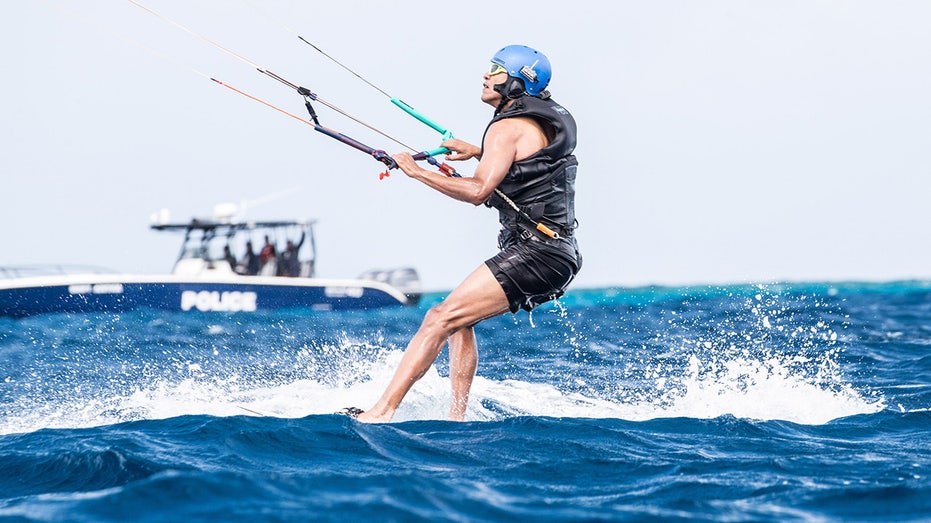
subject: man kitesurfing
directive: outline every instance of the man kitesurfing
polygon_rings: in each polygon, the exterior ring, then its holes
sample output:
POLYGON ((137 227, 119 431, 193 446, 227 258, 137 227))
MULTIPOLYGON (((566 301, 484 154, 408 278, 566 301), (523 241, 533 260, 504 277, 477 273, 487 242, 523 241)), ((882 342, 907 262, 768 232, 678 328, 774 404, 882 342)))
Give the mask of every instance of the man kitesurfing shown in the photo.
POLYGON ((583 263, 573 233, 577 224, 574 211, 574 186, 578 161, 572 154, 576 144, 576 123, 568 111, 551 99, 547 88, 551 75, 551 66, 545 55, 525 45, 508 45, 496 53, 483 77, 482 101, 496 108, 494 116, 485 131, 481 148, 458 139, 448 139, 441 144, 449 150, 448 161, 480 159, 472 177, 451 177, 419 167, 408 152, 391 156, 405 174, 454 199, 477 205, 485 203, 500 211, 499 253, 478 267, 439 304, 431 308, 408 345, 395 374, 380 399, 368 410, 349 408, 344 411, 363 422, 389 422, 406 394, 430 367, 448 341, 452 392, 448 419, 461 422, 465 417, 470 389, 477 367, 478 357, 474 326, 485 319, 521 309, 529 311, 541 304, 560 297, 583 263))
POLYGON ((411 150, 416 150, 320 98, 317 94, 273 72, 133 0, 128 2, 199 38, 299 93, 303 98, 311 120, 303 119, 262 99, 193 69, 194 73, 305 124, 313 126, 315 130, 367 154, 388 167, 379 177, 384 178, 395 168, 446 195, 474 205, 485 204, 499 210, 502 228, 498 240, 500 252, 473 271, 444 301, 429 310, 416 334, 410 341, 401 362, 382 397, 367 412, 353 406, 340 411, 364 422, 389 422, 406 394, 431 366, 445 343, 449 344, 452 393, 449 420, 464 420, 471 385, 477 369, 477 348, 473 328, 479 321, 521 309, 530 310, 563 294, 583 263, 573 233, 576 226, 574 203, 577 161, 573 154, 576 143, 576 123, 568 111, 551 99, 546 89, 552 74, 549 60, 542 53, 524 45, 508 45, 492 56, 490 69, 483 75, 482 101, 496 108, 494 115, 486 130, 480 147, 452 138, 452 134, 402 101, 386 93, 299 35, 300 39, 390 98, 401 109, 444 135, 442 147, 428 151, 390 155, 321 124, 311 102, 318 102, 411 150), (440 165, 432 156, 445 153, 451 162, 479 158, 473 177, 462 177, 446 163, 440 165), (439 173, 420 168, 415 162, 422 159, 439 168, 439 173))

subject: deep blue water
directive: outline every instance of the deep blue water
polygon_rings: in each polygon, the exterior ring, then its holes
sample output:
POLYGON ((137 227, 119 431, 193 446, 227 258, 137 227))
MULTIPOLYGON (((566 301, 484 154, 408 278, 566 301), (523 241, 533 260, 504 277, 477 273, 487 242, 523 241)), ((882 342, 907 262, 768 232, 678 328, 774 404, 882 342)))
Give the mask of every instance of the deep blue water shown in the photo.
POLYGON ((445 354, 410 394, 392 424, 365 425, 332 413, 345 406, 367 407, 376 400, 427 306, 443 297, 432 294, 420 308, 361 312, 198 315, 144 311, 118 315, 55 315, 0 322, 0 521, 284 521, 372 519, 382 521, 929 521, 931 511, 931 282, 577 290, 538 311, 493 319, 478 326, 480 362, 466 423, 444 422, 449 392, 445 354))

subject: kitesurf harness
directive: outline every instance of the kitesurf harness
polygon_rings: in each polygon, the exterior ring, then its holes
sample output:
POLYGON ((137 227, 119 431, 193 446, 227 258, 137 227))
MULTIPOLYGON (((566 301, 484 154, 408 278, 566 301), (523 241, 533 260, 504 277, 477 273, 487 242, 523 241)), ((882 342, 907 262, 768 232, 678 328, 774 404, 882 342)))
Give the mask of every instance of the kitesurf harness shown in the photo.
POLYGON ((568 111, 551 99, 545 91, 539 96, 524 95, 512 100, 511 104, 496 113, 488 126, 507 118, 520 117, 532 118, 541 125, 549 140, 549 145, 527 158, 514 162, 497 189, 511 197, 509 205, 500 205, 497 194, 489 198, 488 205, 499 209, 502 230, 499 241, 504 247, 520 239, 528 239, 530 234, 535 234, 524 226, 526 219, 521 220, 525 214, 531 222, 538 222, 557 232, 559 236, 569 237, 577 225, 574 207, 574 188, 578 162, 572 153, 577 143, 577 130, 575 121, 568 111))

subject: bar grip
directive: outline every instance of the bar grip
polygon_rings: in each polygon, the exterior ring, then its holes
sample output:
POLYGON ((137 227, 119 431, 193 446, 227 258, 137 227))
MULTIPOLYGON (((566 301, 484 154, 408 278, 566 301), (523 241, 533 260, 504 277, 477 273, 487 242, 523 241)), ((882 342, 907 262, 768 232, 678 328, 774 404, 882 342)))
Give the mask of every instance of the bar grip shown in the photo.
POLYGON ((431 120, 421 113, 416 110, 408 104, 397 98, 392 98, 391 102, 418 120, 444 135, 451 135, 449 131, 437 123, 431 120))

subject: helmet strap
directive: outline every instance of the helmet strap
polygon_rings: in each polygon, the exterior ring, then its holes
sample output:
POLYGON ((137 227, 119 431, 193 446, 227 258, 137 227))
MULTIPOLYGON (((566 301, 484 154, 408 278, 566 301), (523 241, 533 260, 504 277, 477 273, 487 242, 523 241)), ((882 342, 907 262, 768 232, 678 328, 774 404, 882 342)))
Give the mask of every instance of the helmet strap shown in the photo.
POLYGON ((519 78, 508 76, 508 78, 505 82, 493 86, 493 89, 501 95, 501 100, 496 109, 495 114, 498 114, 510 100, 519 98, 527 93, 523 80, 519 78))

